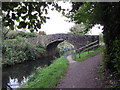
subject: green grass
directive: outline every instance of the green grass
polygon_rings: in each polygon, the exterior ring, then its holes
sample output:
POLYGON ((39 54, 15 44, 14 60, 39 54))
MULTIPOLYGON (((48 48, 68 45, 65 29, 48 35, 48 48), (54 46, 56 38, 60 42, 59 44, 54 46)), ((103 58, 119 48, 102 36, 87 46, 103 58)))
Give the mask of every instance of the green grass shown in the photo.
POLYGON ((94 50, 89 51, 89 54, 88 51, 80 53, 80 57, 79 58, 79 54, 75 55, 72 56, 73 60, 78 61, 83 61, 87 59, 100 53, 103 51, 104 47, 100 47, 94 50))
POLYGON ((60 81, 60 80, 64 75, 67 70, 68 66, 68 59, 67 61, 65 56, 62 56, 62 57, 56 60, 49 66, 45 67, 41 69, 38 69, 34 75, 29 79, 27 83, 26 83, 20 88, 55 88, 56 86, 60 81))

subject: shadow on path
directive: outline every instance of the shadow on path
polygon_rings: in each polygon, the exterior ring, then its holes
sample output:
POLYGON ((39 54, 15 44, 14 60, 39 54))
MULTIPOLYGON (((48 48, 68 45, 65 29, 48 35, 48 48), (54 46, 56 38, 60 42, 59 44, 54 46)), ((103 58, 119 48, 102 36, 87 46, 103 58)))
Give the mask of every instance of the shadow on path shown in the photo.
POLYGON ((69 63, 70 64, 66 75, 63 79, 62 77, 60 84, 57 85, 57 88, 102 88, 102 81, 100 81, 97 77, 99 76, 97 76, 99 65, 102 64, 102 55, 100 54, 98 55, 97 55, 86 60, 82 62, 79 62, 72 60, 72 56, 70 54, 67 58, 69 62, 69 63))

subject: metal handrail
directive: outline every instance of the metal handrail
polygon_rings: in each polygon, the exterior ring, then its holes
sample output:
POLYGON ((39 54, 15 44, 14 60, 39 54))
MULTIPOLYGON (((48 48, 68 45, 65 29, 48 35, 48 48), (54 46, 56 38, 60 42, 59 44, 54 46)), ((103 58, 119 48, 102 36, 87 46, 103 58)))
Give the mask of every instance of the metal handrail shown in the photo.
POLYGON ((75 54, 79 53, 79 57, 80 57, 80 53, 83 52, 87 51, 91 49, 99 46, 99 40, 97 40, 95 41, 90 43, 80 48, 76 49, 71 50, 67 50, 67 52, 70 51, 74 51, 75 50, 75 53, 73 54, 75 54))
POLYGON ((89 44, 78 49, 76 49, 77 52, 75 53, 79 53, 79 59, 80 57, 80 53, 83 52, 87 51, 94 48, 99 46, 99 42, 98 44, 99 40, 97 40, 89 44))
POLYGON ((89 45, 86 45, 78 49, 79 50, 83 50, 83 49, 95 44, 96 43, 99 41, 97 40, 93 42, 88 44, 89 45))

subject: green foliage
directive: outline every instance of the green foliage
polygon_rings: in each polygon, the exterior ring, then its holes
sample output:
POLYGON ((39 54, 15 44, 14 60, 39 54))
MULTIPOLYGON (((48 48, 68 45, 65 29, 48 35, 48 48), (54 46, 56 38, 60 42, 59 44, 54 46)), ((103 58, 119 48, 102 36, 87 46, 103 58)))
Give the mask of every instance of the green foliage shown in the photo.
POLYGON ((11 29, 7 29, 6 27, 3 27, 2 32, 2 37, 5 39, 7 35, 10 30, 11 29))
POLYGON ((100 43, 104 43, 103 39, 103 35, 102 32, 99 36, 99 41, 100 43))
POLYGON ((29 38, 38 36, 38 34, 36 33, 32 33, 20 31, 13 31, 15 32, 10 32, 3 38, 8 39, 15 39, 18 35, 20 37, 29 38))
POLYGON ((65 56, 62 56, 62 57, 54 61, 50 66, 42 68, 43 69, 38 69, 36 73, 29 79, 27 83, 26 83, 20 88, 55 88, 55 87, 60 81, 60 80, 64 75, 68 67, 68 59, 67 61, 65 56))
POLYGON ((3 26, 9 26, 11 30, 14 30, 14 20, 20 23, 19 24, 17 27, 18 29, 25 28, 28 26, 28 29, 32 29, 34 27, 35 30, 40 29, 41 24, 45 22, 46 22, 46 18, 47 17, 40 15, 45 11, 45 7, 46 9, 48 5, 47 6, 46 2, 39 2, 41 3, 37 2, 21 2, 23 3, 19 2, 3 2, 2 5, 3 5, 2 10, 5 12, 7 12, 7 14, 4 13, 5 18, 4 16, 3 21, 3 26), (36 11, 38 13, 31 14, 36 11), (10 16, 10 12, 12 12, 12 16, 10 16), (43 5, 43 9, 41 11, 41 8, 43 5), (22 19, 22 20, 20 19, 21 17, 22 19), (26 20, 29 19, 29 21, 26 20), (41 19, 44 18, 45 18, 45 19, 41 19), (39 15, 39 19, 38 17, 39 15))
POLYGON ((3 59, 2 64, 5 65, 10 65, 23 62, 23 61, 28 60, 37 60, 46 55, 46 51, 43 49, 40 48, 42 47, 37 47, 36 45, 29 42, 28 42, 26 38, 24 38, 17 36, 16 39, 10 39, 4 40, 3 45, 3 51, 2 49, 3 59))
POLYGON ((119 76, 120 76, 120 40, 117 40, 113 41, 114 48, 113 46, 112 50, 114 52, 108 53, 107 54, 107 49, 108 49, 107 47, 105 51, 105 55, 104 58, 105 56, 104 62, 107 63, 105 64, 110 63, 112 67, 112 71, 114 71, 114 75, 119 76), (111 60, 111 58, 112 58, 112 59, 111 60))
MULTIPOLYGON (((113 49, 116 52, 114 52, 114 55, 116 57, 117 60, 120 60, 120 40, 116 40, 113 42, 114 48, 113 49)), ((120 62, 120 61, 117 62, 117 63, 120 62)), ((120 64, 120 63, 119 64, 120 64)), ((120 66, 120 65, 119 65, 120 66)))
POLYGON ((87 33, 89 28, 90 28, 96 24, 101 24, 101 16, 102 12, 101 11, 102 7, 101 9, 102 5, 99 5, 99 3, 83 2, 85 3, 81 3, 80 6, 79 3, 76 3, 75 3, 73 9, 74 9, 75 5, 76 4, 76 6, 77 6, 76 10, 73 10, 74 11, 74 12, 66 14, 67 17, 72 19, 70 20, 73 21, 78 24, 82 24, 86 26, 85 27, 84 33, 87 33), (77 5, 78 5, 79 5, 78 7, 77 5))
POLYGON ((84 34, 86 32, 84 32, 86 28, 85 27, 83 24, 75 24, 74 26, 70 28, 71 33, 70 31, 70 33, 77 34, 84 34))
POLYGON ((69 54, 67 53, 72 53, 72 51, 70 50, 72 50, 74 46, 71 44, 65 41, 63 43, 62 41, 59 45, 58 43, 57 49, 60 55, 69 54))
POLYGON ((60 7, 62 6, 58 6, 58 4, 54 2, 2 2, 2 9, 4 17, 3 18, 3 26, 7 27, 7 26, 12 30, 14 30, 15 26, 15 21, 19 23, 19 25, 17 25, 17 27, 18 29, 27 28, 30 30, 34 30, 39 31, 37 30, 41 28, 41 24, 47 23, 46 22, 46 20, 50 18, 48 17, 44 14, 48 14, 48 10, 49 6, 50 5, 54 6, 57 11, 59 11, 63 10, 63 11, 65 10, 60 7))

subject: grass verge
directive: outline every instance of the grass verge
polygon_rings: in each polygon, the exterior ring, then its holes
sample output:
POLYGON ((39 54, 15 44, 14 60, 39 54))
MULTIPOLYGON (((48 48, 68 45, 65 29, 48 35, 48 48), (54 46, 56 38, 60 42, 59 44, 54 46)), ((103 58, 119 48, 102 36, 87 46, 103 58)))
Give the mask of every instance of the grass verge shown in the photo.
POLYGON ((98 54, 102 52, 104 48, 103 46, 102 46, 98 48, 90 51, 88 53, 88 51, 80 53, 80 57, 79 58, 79 54, 77 54, 72 56, 73 60, 78 61, 83 61, 89 58, 98 54))
POLYGON ((29 81, 20 87, 22 88, 55 88, 55 87, 60 81, 60 80, 64 75, 67 70, 68 66, 68 60, 66 60, 66 56, 61 56, 63 57, 59 58, 53 62, 50 66, 45 67, 41 69, 38 69, 34 75, 28 80, 29 81))

